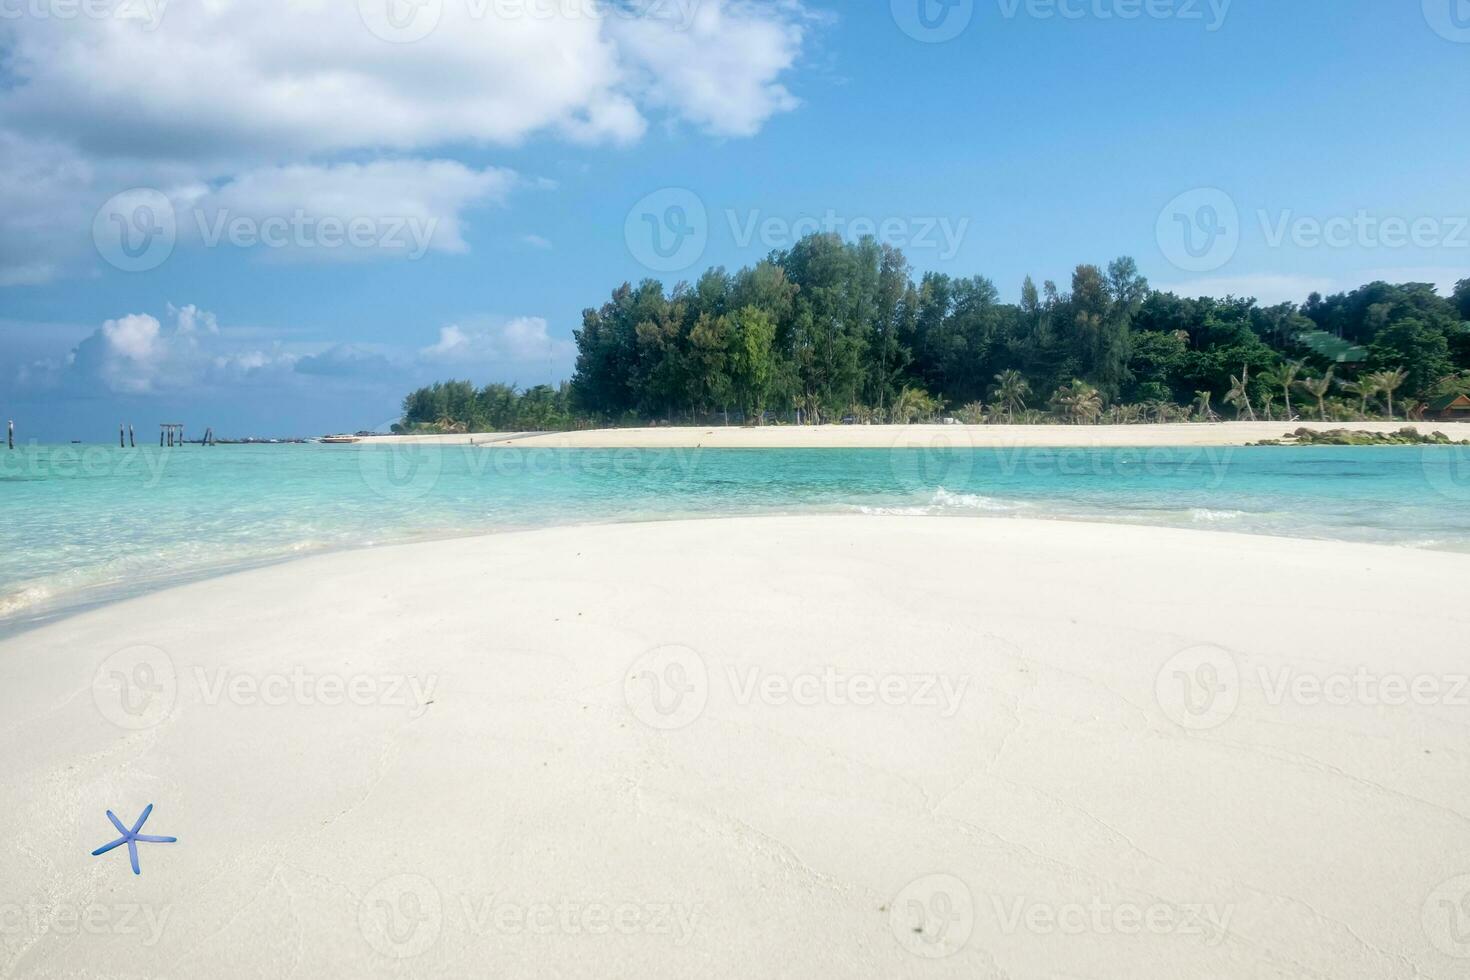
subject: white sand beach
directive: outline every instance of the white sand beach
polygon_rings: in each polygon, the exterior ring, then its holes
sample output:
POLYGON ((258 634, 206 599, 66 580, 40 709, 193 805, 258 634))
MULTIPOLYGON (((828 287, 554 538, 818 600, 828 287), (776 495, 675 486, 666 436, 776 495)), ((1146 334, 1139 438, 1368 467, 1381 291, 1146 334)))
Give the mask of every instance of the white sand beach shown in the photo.
POLYGON ((417 436, 386 436, 364 440, 364 444, 391 443, 502 445, 511 443, 530 448, 874 448, 944 446, 985 448, 1064 447, 1154 447, 1239 446, 1280 438, 1299 428, 1326 431, 1344 429, 1391 433, 1409 426, 1424 434, 1439 431, 1455 441, 1470 440, 1470 423, 1385 421, 1329 422, 1292 422, 1226 422, 1210 424, 1107 425, 863 426, 676 426, 590 430, 560 433, 507 433, 417 436))
MULTIPOLYGON (((1470 691, 1465 688, 1468 555, 1163 529, 1038 522, 859 517, 798 517, 566 528, 326 555, 192 584, 91 611, 0 642, 0 716, 4 739, 0 976, 694 977, 1331 978, 1450 980, 1470 975, 1470 691), (89 856, 117 836, 104 811, 130 823, 151 802, 147 832, 179 841, 138 844, 142 875, 131 874, 125 848, 89 856)), ((734 430, 743 439, 804 432, 734 430)))

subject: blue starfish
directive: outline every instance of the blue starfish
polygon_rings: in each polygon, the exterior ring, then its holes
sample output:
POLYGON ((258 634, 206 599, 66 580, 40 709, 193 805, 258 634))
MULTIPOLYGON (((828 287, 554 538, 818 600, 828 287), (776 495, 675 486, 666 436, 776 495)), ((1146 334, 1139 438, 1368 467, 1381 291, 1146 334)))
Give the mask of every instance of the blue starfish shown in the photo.
POLYGON ((112 811, 108 810, 106 814, 110 821, 124 836, 91 852, 93 856, 101 855, 125 843, 128 848, 132 870, 135 875, 141 875, 136 842, 172 843, 177 841, 176 837, 142 835, 138 833, 154 809, 153 804, 149 804, 129 831, 112 811))

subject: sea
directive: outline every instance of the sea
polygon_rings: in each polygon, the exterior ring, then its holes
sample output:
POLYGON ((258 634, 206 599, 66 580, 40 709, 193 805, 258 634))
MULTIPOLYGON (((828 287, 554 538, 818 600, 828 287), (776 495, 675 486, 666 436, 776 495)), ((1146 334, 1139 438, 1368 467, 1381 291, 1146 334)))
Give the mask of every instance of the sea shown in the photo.
POLYGON ((941 520, 1049 520, 1151 525, 1470 552, 1470 447, 1305 447, 1098 449, 977 449, 940 443, 919 449, 725 449, 613 450, 467 446, 275 444, 136 448, 30 445, 0 451, 0 624, 13 627, 188 580, 330 550, 378 547, 417 540, 566 525, 778 514, 916 515, 941 520))

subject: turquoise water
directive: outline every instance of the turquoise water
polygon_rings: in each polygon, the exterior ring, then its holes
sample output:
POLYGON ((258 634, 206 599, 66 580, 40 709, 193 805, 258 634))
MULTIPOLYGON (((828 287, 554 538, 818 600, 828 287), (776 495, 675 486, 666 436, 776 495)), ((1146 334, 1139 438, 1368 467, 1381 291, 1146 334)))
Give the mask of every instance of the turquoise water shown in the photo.
POLYGON ((564 524, 740 514, 819 512, 1093 520, 1180 526, 1470 551, 1470 449, 1456 447, 1050 450, 915 449, 911 450, 560 450, 474 447, 266 445, 135 449, 33 446, 0 453, 0 616, 13 618, 240 566, 327 549, 373 545, 426 537, 564 524))

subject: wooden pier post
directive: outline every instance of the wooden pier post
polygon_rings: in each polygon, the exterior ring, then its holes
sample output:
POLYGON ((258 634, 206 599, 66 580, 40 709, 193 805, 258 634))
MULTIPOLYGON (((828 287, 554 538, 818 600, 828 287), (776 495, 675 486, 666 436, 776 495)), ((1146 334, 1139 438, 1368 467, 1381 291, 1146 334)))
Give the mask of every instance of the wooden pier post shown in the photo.
POLYGON ((13 420, 8 420, 8 450, 14 450, 14 424, 13 420))
POLYGON ((136 448, 135 434, 133 425, 129 422, 128 427, 128 435, 130 448, 136 448))
POLYGON ((125 441, 125 426, 120 422, 119 431, 119 448, 126 448, 125 441))

